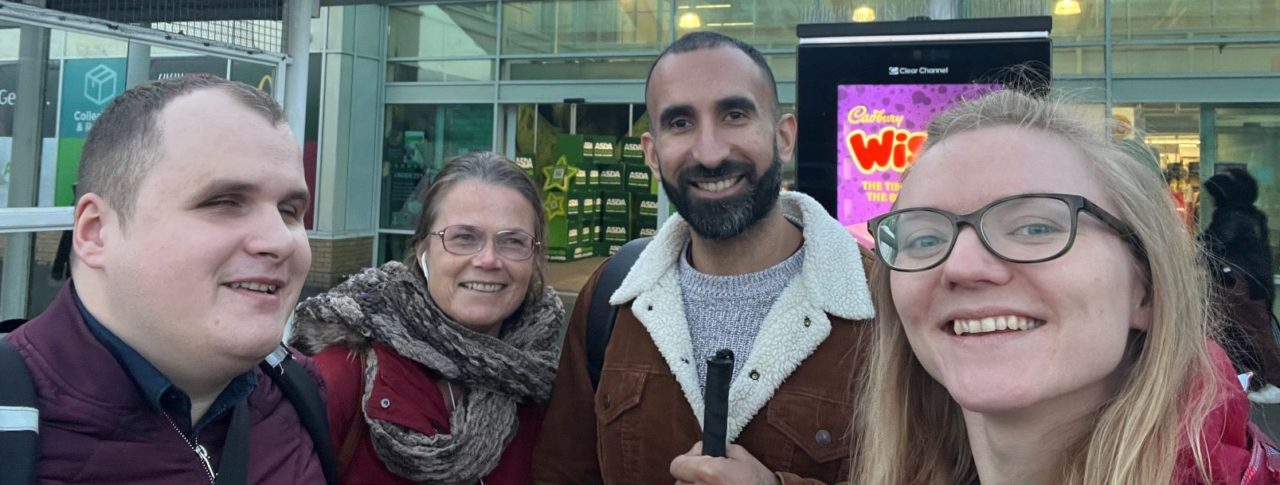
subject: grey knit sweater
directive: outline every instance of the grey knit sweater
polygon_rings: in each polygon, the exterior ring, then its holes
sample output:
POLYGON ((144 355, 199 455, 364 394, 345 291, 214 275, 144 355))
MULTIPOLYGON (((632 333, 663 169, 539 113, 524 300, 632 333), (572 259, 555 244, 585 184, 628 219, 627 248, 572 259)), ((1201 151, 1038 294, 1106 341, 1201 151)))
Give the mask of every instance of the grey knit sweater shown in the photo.
POLYGON ((689 326, 690 336, 700 384, 705 389, 707 359, 721 349, 731 349, 735 354, 734 380, 748 357, 765 318, 781 293, 802 270, 804 255, 804 247, 776 265, 761 271, 741 275, 721 276, 702 273, 690 266, 687 246, 680 260, 679 276, 684 310, 689 326))

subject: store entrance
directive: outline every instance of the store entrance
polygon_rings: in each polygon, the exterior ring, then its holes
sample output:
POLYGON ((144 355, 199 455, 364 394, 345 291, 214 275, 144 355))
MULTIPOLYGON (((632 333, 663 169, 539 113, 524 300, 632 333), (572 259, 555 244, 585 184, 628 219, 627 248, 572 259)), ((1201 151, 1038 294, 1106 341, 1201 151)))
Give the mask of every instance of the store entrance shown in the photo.
POLYGON ((567 100, 561 103, 520 104, 507 107, 508 119, 514 118, 514 131, 507 136, 508 150, 525 167, 542 189, 549 225, 547 246, 552 262, 549 266, 549 282, 567 298, 572 298, 604 259, 628 240, 652 234, 656 229, 656 191, 643 160, 638 141, 648 122, 643 104, 609 104, 583 103, 567 100), (628 174, 634 174, 635 184, 629 184, 628 174))

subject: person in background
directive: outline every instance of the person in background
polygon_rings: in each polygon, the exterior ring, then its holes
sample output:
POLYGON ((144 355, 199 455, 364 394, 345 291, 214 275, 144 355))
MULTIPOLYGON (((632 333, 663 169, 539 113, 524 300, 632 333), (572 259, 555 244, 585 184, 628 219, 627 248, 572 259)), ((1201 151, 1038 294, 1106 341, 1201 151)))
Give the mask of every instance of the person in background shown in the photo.
POLYGON ((1249 421, 1249 405, 1222 349, 1209 338, 1214 319, 1207 301, 1207 282, 1192 234, 1180 223, 1161 177, 1060 103, 1007 90, 950 108, 930 122, 925 149, 907 174, 893 211, 871 221, 879 264, 871 277, 879 313, 874 347, 860 411, 861 441, 853 483, 888 485, 927 484, 1273 484, 1280 476, 1267 462, 1276 449, 1249 421))
POLYGON ((404 263, 394 261, 356 274, 330 291, 305 301, 297 307, 292 345, 313 356, 327 384, 329 413, 340 475, 346 484, 436 483, 501 485, 529 483, 533 446, 555 374, 565 311, 556 292, 545 284, 545 218, 536 186, 513 161, 491 152, 477 152, 450 161, 420 200, 424 210, 411 243, 412 257, 404 263))
POLYGON ((1254 206, 1258 196, 1258 182, 1244 170, 1231 169, 1207 179, 1203 186, 1213 201, 1212 221, 1199 237, 1210 257, 1209 265, 1225 316, 1222 339, 1225 348, 1239 371, 1255 373, 1262 385, 1248 394, 1251 400, 1264 403, 1280 403, 1280 352, 1273 335, 1272 309, 1275 301, 1273 263, 1266 215, 1254 206))

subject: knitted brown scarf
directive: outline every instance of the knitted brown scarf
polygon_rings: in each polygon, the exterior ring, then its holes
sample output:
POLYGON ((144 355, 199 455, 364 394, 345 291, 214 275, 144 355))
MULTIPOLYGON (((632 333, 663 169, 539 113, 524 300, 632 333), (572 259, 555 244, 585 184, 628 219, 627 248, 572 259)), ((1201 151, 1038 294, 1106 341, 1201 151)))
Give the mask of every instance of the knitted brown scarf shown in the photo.
POLYGON ((451 434, 424 435, 404 427, 365 416, 375 450, 388 469, 399 476, 422 483, 445 484, 475 483, 494 469, 518 427, 517 407, 523 400, 545 403, 549 398, 557 365, 565 309, 555 291, 548 287, 541 300, 523 306, 503 324, 501 335, 496 338, 469 330, 446 315, 429 297, 421 278, 399 262, 390 262, 379 268, 366 269, 326 293, 303 301, 296 310, 292 345, 309 355, 339 343, 367 356, 361 410, 366 409, 378 367, 376 355, 369 348, 369 341, 378 341, 454 382, 463 383, 469 391, 450 415, 451 434))

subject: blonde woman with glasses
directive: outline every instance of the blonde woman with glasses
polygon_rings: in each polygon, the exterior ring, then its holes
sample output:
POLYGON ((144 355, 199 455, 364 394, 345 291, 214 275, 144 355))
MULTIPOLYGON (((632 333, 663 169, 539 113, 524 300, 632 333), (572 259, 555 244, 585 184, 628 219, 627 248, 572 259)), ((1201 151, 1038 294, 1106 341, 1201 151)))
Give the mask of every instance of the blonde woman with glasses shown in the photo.
POLYGON ((485 152, 462 156, 448 163, 422 197, 423 216, 411 241, 413 252, 407 263, 393 262, 357 274, 328 292, 298 305, 292 345, 313 356, 326 382, 332 441, 343 484, 399 484, 422 483, 499 485, 529 483, 533 449, 556 369, 565 310, 553 289, 544 285, 545 249, 545 217, 535 185, 516 164, 499 155, 485 152))
POLYGON ((930 123, 926 148, 908 173, 893 211, 870 222, 879 262, 871 278, 879 312, 877 334, 859 416, 863 431, 853 483, 872 484, 1265 484, 1278 482, 1267 462, 1278 459, 1268 440, 1248 422, 1248 403, 1221 348, 1209 339, 1213 311, 1206 307, 1206 281, 1193 239, 1179 220, 1160 175, 1113 144, 1104 126, 1088 126, 1061 104, 1005 90, 950 109, 930 123))

